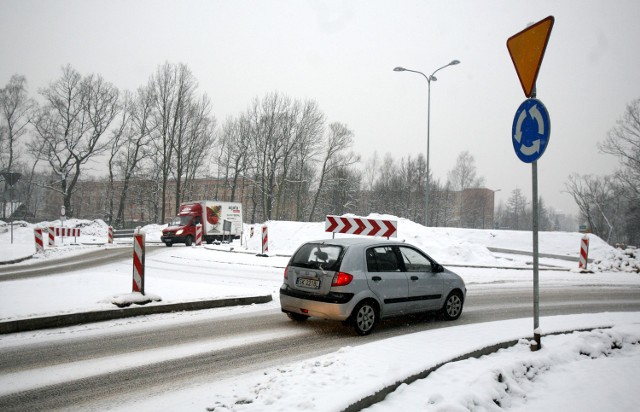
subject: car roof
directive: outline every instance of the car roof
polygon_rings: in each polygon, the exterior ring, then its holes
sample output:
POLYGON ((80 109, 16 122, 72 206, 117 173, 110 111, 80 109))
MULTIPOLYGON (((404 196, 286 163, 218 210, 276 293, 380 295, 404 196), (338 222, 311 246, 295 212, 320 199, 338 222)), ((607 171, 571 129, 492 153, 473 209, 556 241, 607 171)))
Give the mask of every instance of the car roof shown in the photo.
POLYGON ((348 246, 352 246, 356 245, 361 246, 366 246, 376 244, 405 244, 401 241, 394 241, 379 237, 370 237, 362 236, 360 237, 343 237, 332 239, 322 239, 310 241, 304 243, 318 243, 330 245, 348 246))

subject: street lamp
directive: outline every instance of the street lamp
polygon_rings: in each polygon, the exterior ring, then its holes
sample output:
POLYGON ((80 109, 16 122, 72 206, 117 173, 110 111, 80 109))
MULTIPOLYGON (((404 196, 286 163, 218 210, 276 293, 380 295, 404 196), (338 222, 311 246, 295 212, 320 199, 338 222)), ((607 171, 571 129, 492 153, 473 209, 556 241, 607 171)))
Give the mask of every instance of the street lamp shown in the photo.
POLYGON ((427 171, 425 197, 425 226, 428 226, 428 216, 429 194, 429 179, 430 169, 429 167, 430 149, 430 91, 431 81, 437 81, 437 79, 434 75, 439 71, 449 66, 460 64, 460 60, 452 60, 451 62, 435 70, 432 74, 428 76, 419 71, 407 69, 402 67, 395 67, 393 70, 397 72, 404 72, 404 71, 416 73, 421 75, 428 81, 428 113, 427 136, 427 142, 426 165, 427 171))

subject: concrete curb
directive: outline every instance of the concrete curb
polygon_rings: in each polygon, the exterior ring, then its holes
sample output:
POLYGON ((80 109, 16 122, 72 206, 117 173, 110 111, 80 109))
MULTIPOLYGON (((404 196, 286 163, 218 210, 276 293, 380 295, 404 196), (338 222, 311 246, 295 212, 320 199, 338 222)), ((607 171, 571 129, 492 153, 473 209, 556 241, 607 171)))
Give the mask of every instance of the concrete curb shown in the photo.
POLYGON ((87 323, 145 315, 198 310, 232 306, 266 303, 272 301, 272 296, 270 295, 211 300, 184 302, 180 303, 130 307, 126 308, 49 316, 0 322, 0 334, 5 334, 51 328, 64 327, 87 323))
MULTIPOLYGON (((384 388, 375 393, 364 398, 342 410, 342 412, 357 412, 369 407, 384 400, 386 396, 393 392, 403 384, 411 384, 418 380, 428 377, 432 372, 449 363, 460 361, 472 358, 478 358, 485 355, 489 355, 494 353, 501 349, 505 349, 516 345, 520 340, 511 340, 479 349, 438 364, 421 372, 408 377, 384 388)), ((576 332, 592 331, 597 329, 610 328, 610 326, 601 326, 592 328, 569 330, 551 333, 543 335, 543 337, 576 332)))

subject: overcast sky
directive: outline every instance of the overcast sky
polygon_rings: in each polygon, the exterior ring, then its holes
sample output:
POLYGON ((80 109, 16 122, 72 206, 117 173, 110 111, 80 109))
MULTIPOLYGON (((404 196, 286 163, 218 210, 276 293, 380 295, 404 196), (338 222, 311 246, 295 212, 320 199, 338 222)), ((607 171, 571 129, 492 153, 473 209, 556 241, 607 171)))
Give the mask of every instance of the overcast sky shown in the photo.
POLYGON ((578 211, 571 197, 562 191, 570 173, 604 175, 616 170, 618 160, 598 152, 597 145, 615 124, 630 101, 640 97, 640 4, 637 0, 507 1, 189 1, 0 0, 0 85, 4 86, 13 73, 26 75, 32 95, 60 76, 62 66, 68 63, 84 75, 96 72, 121 89, 134 90, 145 83, 159 65, 166 62, 187 64, 213 102, 214 114, 220 123, 246 109, 252 99, 276 91, 298 99, 315 99, 329 120, 344 122, 355 132, 355 149, 366 160, 376 152, 381 156, 388 152, 397 158, 426 152, 427 118, 427 82, 420 74, 392 72, 394 67, 402 66, 428 74, 456 58, 462 63, 441 70, 431 88, 431 167, 437 179, 445 180, 459 153, 467 149, 475 158, 479 175, 485 178, 487 188, 498 190, 497 201, 506 201, 513 189, 520 188, 531 200, 531 166, 518 160, 512 145, 511 128, 517 108, 525 98, 506 47, 506 40, 530 24, 553 14, 555 23, 538 79, 538 97, 547 107, 551 121, 551 138, 546 151, 538 163, 540 194, 549 206, 572 213, 578 211))

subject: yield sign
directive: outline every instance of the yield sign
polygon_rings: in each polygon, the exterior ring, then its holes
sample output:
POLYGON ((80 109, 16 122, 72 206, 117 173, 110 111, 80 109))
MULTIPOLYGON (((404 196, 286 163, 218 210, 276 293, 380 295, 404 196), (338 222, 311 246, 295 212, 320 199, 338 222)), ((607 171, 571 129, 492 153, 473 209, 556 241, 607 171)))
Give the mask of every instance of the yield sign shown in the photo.
POLYGON ((524 93, 526 97, 531 97, 536 81, 540 67, 547 45, 554 22, 554 16, 549 16, 514 35, 507 40, 507 47, 521 83, 524 93))

